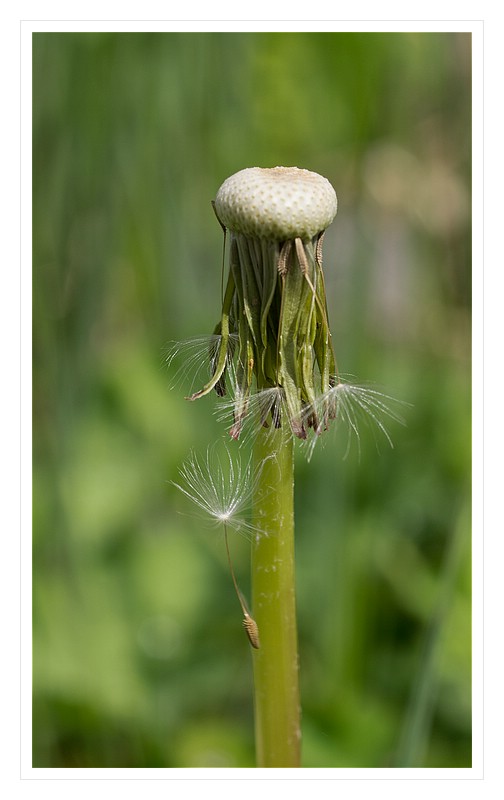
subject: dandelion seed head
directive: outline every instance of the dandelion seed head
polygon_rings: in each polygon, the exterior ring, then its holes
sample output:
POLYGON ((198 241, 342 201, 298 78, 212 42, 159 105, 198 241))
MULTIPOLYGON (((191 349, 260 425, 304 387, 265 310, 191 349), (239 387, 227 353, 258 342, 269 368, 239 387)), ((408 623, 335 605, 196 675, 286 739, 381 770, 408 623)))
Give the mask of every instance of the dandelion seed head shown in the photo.
POLYGON ((336 215, 337 207, 336 193, 328 180, 317 173, 295 167, 253 168, 242 169, 225 180, 216 195, 215 206, 219 220, 232 231, 252 236, 282 240, 300 237, 309 239, 327 228, 336 215))

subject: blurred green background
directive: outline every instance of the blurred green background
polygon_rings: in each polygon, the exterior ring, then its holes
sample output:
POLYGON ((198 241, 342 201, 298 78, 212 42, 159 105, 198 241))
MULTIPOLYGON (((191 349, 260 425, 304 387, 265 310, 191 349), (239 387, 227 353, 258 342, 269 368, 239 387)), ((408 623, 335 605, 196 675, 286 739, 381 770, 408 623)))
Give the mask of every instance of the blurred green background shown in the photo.
MULTIPOLYGON (((190 405, 183 399, 189 386, 173 386, 163 355, 168 342, 211 332, 219 316, 222 234, 209 204, 225 177, 247 166, 298 165, 321 173, 335 185, 339 200, 338 216, 326 235, 324 254, 331 325, 340 370, 405 401, 406 426, 389 425, 394 447, 365 428, 345 459, 346 433, 329 434, 309 463, 298 453, 296 494, 298 604, 305 767, 467 767, 471 765, 471 593, 470 496, 471 487, 470 306, 471 39, 464 33, 36 33, 33 37, 33 222, 34 446, 33 521, 34 767, 246 767, 254 765, 251 659, 227 567, 222 535, 193 517, 188 500, 170 484, 192 447, 201 453, 224 434, 211 397, 190 405)), ((248 596, 248 542, 236 536, 231 541, 238 580, 248 596)))

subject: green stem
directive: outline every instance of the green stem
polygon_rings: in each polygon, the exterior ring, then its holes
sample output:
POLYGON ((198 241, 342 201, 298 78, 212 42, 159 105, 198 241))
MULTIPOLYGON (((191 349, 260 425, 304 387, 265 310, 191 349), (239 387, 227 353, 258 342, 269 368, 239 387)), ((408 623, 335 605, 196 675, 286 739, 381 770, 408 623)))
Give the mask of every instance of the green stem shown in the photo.
POLYGON ((254 653, 254 686, 257 767, 300 767, 300 718, 297 641, 295 602, 293 480, 293 439, 287 425, 279 429, 261 429, 256 437, 254 453, 257 465, 261 465, 255 499, 255 524, 267 533, 254 541, 252 548, 252 579, 253 613, 258 626, 261 645, 254 653))

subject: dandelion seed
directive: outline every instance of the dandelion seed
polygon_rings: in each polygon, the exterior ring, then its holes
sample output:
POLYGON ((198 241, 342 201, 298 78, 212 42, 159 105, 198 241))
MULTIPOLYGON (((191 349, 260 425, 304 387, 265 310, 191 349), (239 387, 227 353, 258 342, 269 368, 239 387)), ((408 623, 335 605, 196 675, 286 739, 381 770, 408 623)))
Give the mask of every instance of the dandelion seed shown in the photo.
POLYGON ((259 630, 256 622, 249 613, 245 600, 238 586, 233 567, 230 552, 227 531, 227 525, 224 523, 224 530, 226 550, 230 571, 235 591, 241 607, 244 618, 242 623, 249 639, 250 644, 256 649, 260 648, 259 630))
POLYGON ((229 400, 219 400, 216 411, 218 420, 226 425, 232 438, 239 441, 243 445, 248 445, 260 428, 275 430, 281 426, 282 416, 288 413, 285 401, 285 396, 281 387, 276 386, 253 393, 247 399, 246 405, 238 402, 237 395, 231 395, 229 400), (237 406, 239 410, 237 415, 237 406))
MULTIPOLYGON (((386 424, 391 421, 405 426, 405 421, 398 409, 409 405, 370 386, 365 386, 344 382, 341 378, 329 380, 333 385, 326 391, 314 396, 311 403, 304 402, 302 407, 301 424, 307 435, 302 443, 309 461, 321 435, 333 426, 337 429, 347 428, 347 443, 344 458, 348 456, 353 439, 360 455, 361 424, 381 433, 392 449, 393 443, 386 424)), ((248 446, 261 428, 269 428, 272 432, 286 421, 294 437, 290 412, 283 389, 277 386, 251 394, 238 420, 236 415, 237 399, 232 394, 228 399, 219 401, 217 408, 217 419, 228 425, 230 436, 248 446)))
POLYGON ((244 616, 243 625, 248 637, 251 644, 255 649, 260 649, 260 643, 259 630, 257 624, 253 618, 247 613, 249 612, 244 612, 244 616))
MULTIPOLYGON (((186 384, 188 392, 192 392, 195 386, 207 380, 214 373, 222 338, 219 334, 194 337, 181 341, 170 342, 166 348, 164 360, 167 369, 177 366, 173 376, 172 388, 180 384, 186 384)), ((229 337, 229 351, 227 355, 225 367, 220 381, 215 386, 218 395, 223 396, 226 392, 225 378, 228 377, 230 384, 234 386, 236 381, 232 356, 238 337, 232 333, 229 337)))
POLYGON ((258 626, 248 610, 245 600, 238 586, 231 559, 228 537, 228 527, 248 536, 253 535, 258 536, 265 533, 241 515, 248 506, 254 492, 259 472, 253 475, 250 461, 243 470, 239 461, 236 466, 228 450, 225 466, 209 449, 204 460, 200 460, 194 452, 179 471, 184 484, 172 483, 179 489, 216 523, 223 525, 226 551, 229 567, 235 591, 244 616, 243 625, 252 646, 257 650, 260 646, 258 626))
POLYGON ((406 424, 401 414, 396 410, 397 406, 409 405, 371 387, 345 383, 340 380, 331 388, 316 399, 315 409, 308 407, 305 412, 307 416, 315 414, 319 421, 317 426, 313 426, 313 435, 307 444, 307 456, 309 461, 321 433, 328 429, 329 425, 334 421, 336 429, 342 425, 346 427, 348 432, 347 445, 344 458, 348 456, 352 440, 355 439, 360 457, 360 422, 381 433, 389 445, 393 449, 393 442, 386 426, 385 420, 393 421, 402 425, 406 424))

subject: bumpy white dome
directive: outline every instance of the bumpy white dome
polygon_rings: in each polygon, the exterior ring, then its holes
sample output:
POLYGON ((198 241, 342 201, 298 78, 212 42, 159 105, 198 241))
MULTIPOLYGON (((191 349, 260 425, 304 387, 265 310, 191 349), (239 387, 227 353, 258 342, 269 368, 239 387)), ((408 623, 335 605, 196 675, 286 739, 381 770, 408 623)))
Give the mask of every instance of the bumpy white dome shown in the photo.
POLYGON ((295 167, 253 168, 242 169, 225 180, 216 195, 215 206, 220 221, 233 232, 255 237, 282 240, 298 238, 308 239, 325 230, 335 217, 337 209, 337 199, 335 191, 327 179, 313 172, 295 167))

